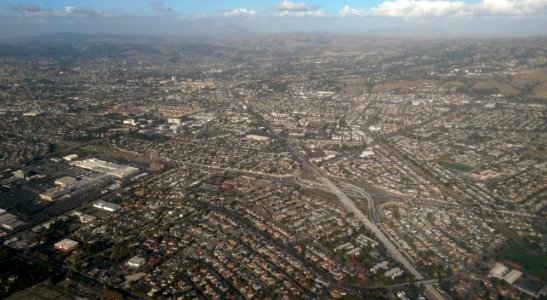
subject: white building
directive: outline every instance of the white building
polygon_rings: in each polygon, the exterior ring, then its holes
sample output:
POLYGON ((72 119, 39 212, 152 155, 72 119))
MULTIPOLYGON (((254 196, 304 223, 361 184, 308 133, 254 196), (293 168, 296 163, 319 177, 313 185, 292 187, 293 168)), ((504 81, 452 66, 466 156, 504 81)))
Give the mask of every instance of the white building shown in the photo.
POLYGON ((56 179, 54 182, 54 184, 62 187, 65 187, 73 185, 76 183, 76 178, 68 176, 67 176, 56 179))
POLYGON ((251 134, 247 135, 246 134, 246 138, 260 141, 266 141, 270 140, 270 137, 266 136, 251 134))
POLYGON ((182 124, 182 120, 179 118, 168 118, 167 120, 169 124, 181 125, 182 124))
POLYGON ((135 119, 127 119, 123 121, 124 126, 125 125, 136 126, 138 124, 135 119))
POLYGON ((54 244, 54 248, 61 251, 65 252, 69 252, 72 251, 78 247, 78 242, 74 241, 70 239, 64 239, 54 244))
POLYGON ((71 162, 69 161, 73 161, 79 158, 80 157, 76 154, 71 154, 66 156, 65 157, 64 155, 63 160, 71 162))
POLYGON ((126 178, 135 175, 139 172, 139 169, 134 167, 112 163, 94 158, 82 160, 80 161, 76 161, 70 164, 78 167, 95 171, 95 172, 104 173, 114 176, 118 178, 126 178))
POLYGON ((139 268, 143 266, 145 262, 145 259, 141 257, 137 256, 135 256, 133 257, 127 261, 127 265, 132 268, 139 268))
POLYGON ((520 278, 523 274, 523 273, 517 270, 512 270, 504 276, 503 279, 505 281, 509 284, 512 284, 520 278))
POLYGON ((100 200, 99 200, 94 203, 93 202, 93 207, 103 210, 111 212, 113 212, 121 208, 121 206, 117 204, 104 201, 100 200))

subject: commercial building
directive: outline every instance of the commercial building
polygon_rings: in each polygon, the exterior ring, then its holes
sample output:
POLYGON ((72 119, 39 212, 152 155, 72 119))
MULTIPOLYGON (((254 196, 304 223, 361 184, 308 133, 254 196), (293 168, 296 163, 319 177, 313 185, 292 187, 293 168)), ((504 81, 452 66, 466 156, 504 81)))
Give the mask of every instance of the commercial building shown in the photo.
POLYGON ((523 273, 517 270, 512 270, 504 276, 503 279, 505 281, 509 284, 512 284, 520 278, 523 274, 523 273))
POLYGON ((25 223, 17 218, 16 216, 6 212, 5 210, 0 210, 0 226, 5 229, 10 230, 10 231, 15 229, 20 226, 24 225, 25 223))
POLYGON ((64 239, 54 244, 54 248, 61 251, 66 252, 70 252, 77 248, 79 243, 70 239, 64 239))
POLYGON ((121 206, 117 204, 100 200, 99 200, 94 203, 93 202, 93 207, 103 210, 111 212, 113 212, 121 208, 121 206))
POLYGON ((127 178, 136 175, 139 171, 139 169, 134 167, 117 164, 101 160, 94 158, 72 162, 71 165, 101 173, 108 174, 118 178, 127 178))
POLYGON ((54 182, 54 184, 62 187, 65 187, 73 185, 76 183, 76 178, 68 176, 67 176, 56 179, 54 182))
POLYGON ((505 275, 509 272, 509 268, 508 268, 504 265, 500 263, 496 263, 494 267, 490 270, 488 277, 495 277, 493 278, 503 279, 505 275))
POLYGON ((42 193, 39 194, 39 197, 43 200, 49 201, 53 201, 69 193, 71 191, 70 190, 63 186, 59 186, 48 189, 42 193))
POLYGON ((79 158, 80 157, 76 154, 71 154, 66 156, 65 157, 64 155, 63 160, 71 162, 69 161, 73 161, 79 158))
POLYGON ((246 134, 246 138, 254 140, 262 141, 266 141, 270 140, 270 137, 261 135, 252 134, 248 134, 247 136, 246 134))
POLYGON ((143 266, 145 262, 145 259, 141 257, 137 256, 135 256, 128 260, 127 265, 132 268, 139 268, 143 266))

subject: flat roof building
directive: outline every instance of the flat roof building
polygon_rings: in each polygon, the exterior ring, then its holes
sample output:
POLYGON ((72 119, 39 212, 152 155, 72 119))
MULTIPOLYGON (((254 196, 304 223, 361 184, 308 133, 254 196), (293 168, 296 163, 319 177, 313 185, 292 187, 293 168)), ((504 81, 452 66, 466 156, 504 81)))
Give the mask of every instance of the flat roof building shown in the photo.
POLYGON ((512 284, 520 278, 523 274, 523 273, 517 270, 512 270, 504 276, 503 279, 505 281, 509 284, 512 284))
POLYGON ((76 154, 70 154, 68 155, 63 157, 63 160, 71 162, 69 161, 73 161, 79 158, 80 157, 76 154))
POLYGON ((68 176, 64 176, 66 177, 62 177, 55 180, 54 183, 55 184, 59 186, 64 187, 68 186, 73 185, 76 183, 76 178, 68 176))
POLYGON ((61 186, 51 188, 38 195, 43 200, 49 201, 53 201, 70 192, 70 190, 65 187, 61 186))
POLYGON ((70 239, 64 239, 54 244, 54 248, 61 251, 65 252, 69 252, 72 251, 78 247, 78 242, 74 241, 70 239))
POLYGON ((136 175, 139 171, 139 169, 134 167, 117 164, 101 160, 94 158, 72 162, 71 164, 78 167, 91 170, 96 172, 108 174, 118 178, 125 178, 130 177, 136 175))
POLYGON ((121 205, 120 205, 113 203, 100 200, 99 200, 94 203, 93 202, 93 207, 103 210, 111 212, 113 212, 121 208, 121 205))
POLYGON ((0 213, 0 226, 3 228, 11 231, 16 229, 16 228, 25 224, 26 223, 18 219, 15 215, 8 213, 4 211, 4 213, 0 213))
POLYGON ((135 256, 128 260, 127 265, 132 268, 139 268, 143 266, 145 262, 145 259, 141 257, 137 256, 135 256))
POLYGON ((495 265, 490 271, 488 276, 500 279, 504 279, 503 278, 509 271, 509 269, 504 265, 500 263, 496 263, 495 265))

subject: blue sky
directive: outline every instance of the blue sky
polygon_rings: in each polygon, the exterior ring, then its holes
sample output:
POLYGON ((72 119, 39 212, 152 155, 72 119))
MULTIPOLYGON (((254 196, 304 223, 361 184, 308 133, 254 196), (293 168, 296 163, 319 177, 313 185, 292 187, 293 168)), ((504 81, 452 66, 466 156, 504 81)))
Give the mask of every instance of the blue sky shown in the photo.
POLYGON ((0 5, 0 26, 9 30, 0 31, 0 36, 39 34, 58 31, 161 34, 175 34, 207 27, 238 25, 259 32, 300 31, 326 31, 368 34, 442 36, 502 36, 547 35, 547 0, 301 0, 94 0, 1 0, 0 5))
MULTIPOLYGON (((39 6, 45 9, 53 9, 61 10, 68 6, 72 6, 98 10, 113 11, 123 11, 129 14, 146 14, 155 13, 154 8, 158 3, 162 3, 167 6, 173 9, 174 13, 189 14, 199 13, 212 15, 239 8, 246 8, 261 12, 269 10, 283 1, 257 0, 165 0, 161 1, 133 0, 31 0, 27 1, 3 1, 5 6, 25 4, 31 4, 39 6)), ((367 7, 371 7, 382 2, 381 0, 350 0, 341 2, 337 0, 319 0, 306 3, 307 5, 316 6, 320 9, 332 14, 336 13, 345 5, 367 7)), ((294 3, 304 3, 299 1, 294 1, 294 3)))

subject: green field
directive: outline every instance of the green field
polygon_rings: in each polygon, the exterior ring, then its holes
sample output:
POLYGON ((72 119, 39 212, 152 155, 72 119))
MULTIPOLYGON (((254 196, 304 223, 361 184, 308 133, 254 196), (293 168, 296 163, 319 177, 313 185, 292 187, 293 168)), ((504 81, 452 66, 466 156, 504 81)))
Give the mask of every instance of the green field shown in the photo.
POLYGON ((218 128, 207 133, 207 136, 208 138, 212 138, 226 135, 230 134, 230 131, 220 130, 218 128))
POLYGON ((468 172, 472 170, 474 168, 472 167, 462 163, 454 162, 452 163, 447 164, 447 167, 452 169, 464 172, 468 172))
POLYGON ((537 245, 525 242, 515 242, 517 243, 512 243, 504 247, 497 255, 498 260, 507 260, 512 261, 521 265, 528 271, 530 275, 540 278, 543 282, 547 282, 547 252, 544 251, 537 245))

